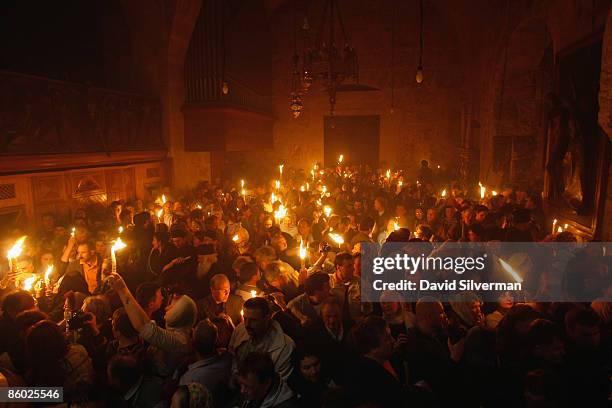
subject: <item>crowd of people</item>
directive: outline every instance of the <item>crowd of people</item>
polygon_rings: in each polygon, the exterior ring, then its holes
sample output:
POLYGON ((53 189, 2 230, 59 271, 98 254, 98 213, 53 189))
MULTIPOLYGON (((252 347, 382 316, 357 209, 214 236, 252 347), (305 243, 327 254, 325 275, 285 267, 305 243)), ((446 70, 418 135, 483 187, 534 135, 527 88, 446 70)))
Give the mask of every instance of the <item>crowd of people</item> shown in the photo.
MULTIPOLYGON (((576 242, 570 231, 548 234, 538 192, 509 185, 483 198, 473 187, 442 183, 424 161, 415 182, 410 182, 399 172, 340 166, 302 170, 281 167, 277 181, 247 188, 237 180, 214 184, 206 182, 179 197, 168 190, 149 203, 139 200, 113 201, 105 212, 79 208, 69 221, 45 212, 36 231, 12 231, 7 245, 26 234, 22 255, 1 265, 0 386, 63 387, 65 401, 83 406, 292 408, 297 407, 602 407, 611 404, 612 318, 608 287, 599 285, 598 300, 591 303, 519 302, 508 295, 493 303, 483 302, 476 293, 465 292, 449 303, 427 296, 403 303, 392 293, 383 293, 378 303, 361 301, 361 248, 364 242, 429 242, 433 248, 441 242, 536 241, 576 242), (118 237, 127 247, 110 252, 118 237)), ((607 271, 605 256, 583 266, 607 271)))

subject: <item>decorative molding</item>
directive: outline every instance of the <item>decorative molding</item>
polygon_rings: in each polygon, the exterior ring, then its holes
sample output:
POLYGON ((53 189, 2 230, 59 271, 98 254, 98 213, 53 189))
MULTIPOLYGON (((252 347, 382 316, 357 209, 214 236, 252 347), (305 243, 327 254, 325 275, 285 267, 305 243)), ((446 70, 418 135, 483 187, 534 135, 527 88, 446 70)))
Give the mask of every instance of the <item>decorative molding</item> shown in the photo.
POLYGON ((4 157, 0 161, 0 175, 6 175, 33 172, 73 169, 113 165, 124 165, 165 160, 168 151, 162 150, 144 150, 142 151, 127 151, 107 153, 84 153, 62 154, 34 155, 19 155, 4 157))

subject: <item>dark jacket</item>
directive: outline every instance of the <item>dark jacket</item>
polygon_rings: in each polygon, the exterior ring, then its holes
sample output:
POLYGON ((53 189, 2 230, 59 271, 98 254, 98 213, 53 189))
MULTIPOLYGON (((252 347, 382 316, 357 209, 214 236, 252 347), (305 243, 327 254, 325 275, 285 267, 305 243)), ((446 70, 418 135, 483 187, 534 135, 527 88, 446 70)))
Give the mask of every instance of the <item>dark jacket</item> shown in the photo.
POLYGON ((230 294, 226 302, 222 304, 216 304, 211 294, 205 297, 197 302, 198 312, 198 321, 207 318, 211 319, 223 313, 228 315, 233 321, 234 325, 238 325, 242 321, 241 314, 242 306, 244 302, 243 298, 241 296, 230 294))

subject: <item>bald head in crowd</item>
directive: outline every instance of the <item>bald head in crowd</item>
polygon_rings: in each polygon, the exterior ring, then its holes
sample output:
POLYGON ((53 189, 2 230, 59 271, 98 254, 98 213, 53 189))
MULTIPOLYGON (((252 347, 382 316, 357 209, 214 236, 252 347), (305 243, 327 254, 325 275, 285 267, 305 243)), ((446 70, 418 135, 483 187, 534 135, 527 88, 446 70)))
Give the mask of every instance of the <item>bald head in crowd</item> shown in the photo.
POLYGON ((426 334, 433 334, 447 326, 447 317, 442 303, 435 298, 431 297, 423 297, 417 302, 415 311, 416 317, 416 323, 419 330, 426 334))
POLYGON ((230 282, 226 275, 222 274, 216 274, 211 278, 210 283, 210 288, 213 299, 218 303, 223 303, 227 301, 230 293, 230 282))

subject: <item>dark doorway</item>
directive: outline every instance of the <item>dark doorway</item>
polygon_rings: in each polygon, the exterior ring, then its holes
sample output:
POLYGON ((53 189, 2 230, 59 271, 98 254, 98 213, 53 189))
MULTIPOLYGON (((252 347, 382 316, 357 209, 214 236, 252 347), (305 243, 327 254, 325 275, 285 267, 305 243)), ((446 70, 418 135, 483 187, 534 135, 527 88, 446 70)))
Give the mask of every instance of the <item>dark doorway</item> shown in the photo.
POLYGON ((377 115, 369 115, 365 116, 324 116, 324 162, 325 166, 332 166, 337 163, 340 154, 344 155, 344 163, 348 165, 355 165, 368 164, 374 168, 378 166, 379 161, 380 117, 377 115))

